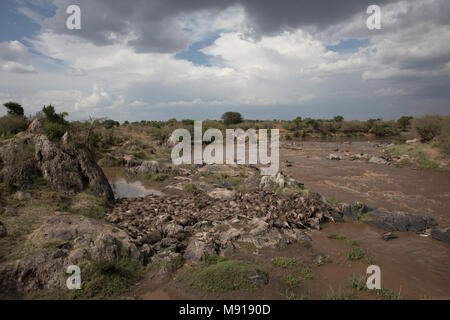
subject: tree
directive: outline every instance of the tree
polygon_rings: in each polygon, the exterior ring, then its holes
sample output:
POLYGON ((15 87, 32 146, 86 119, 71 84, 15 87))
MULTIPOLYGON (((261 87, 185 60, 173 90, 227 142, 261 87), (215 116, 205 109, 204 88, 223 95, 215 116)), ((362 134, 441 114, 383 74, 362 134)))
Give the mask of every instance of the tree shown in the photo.
POLYGON ((58 114, 55 111, 54 107, 51 105, 47 106, 44 106, 42 110, 46 118, 46 120, 53 123, 66 124, 66 122, 65 117, 69 115, 67 114, 69 113, 65 112, 58 114))
POLYGON ((398 124, 400 129, 402 130, 406 130, 409 127, 411 120, 414 118, 410 116, 401 116, 397 121, 398 124))
POLYGON ((49 105, 50 106, 44 106, 42 110, 45 116, 43 127, 44 128, 44 132, 49 139, 55 141, 61 138, 65 133, 68 130, 69 124, 64 118, 69 114, 65 112, 57 114, 53 106, 49 105))
POLYGON ((342 122, 344 119, 344 117, 340 115, 336 116, 334 118, 335 123, 336 122, 342 122))
POLYGON ((21 105, 15 102, 9 102, 4 104, 4 105, 8 110, 8 114, 14 116, 24 116, 24 110, 21 105))
POLYGON ((238 124, 242 122, 243 120, 242 116, 240 113, 236 112, 227 112, 223 114, 221 118, 224 122, 226 124, 238 124))

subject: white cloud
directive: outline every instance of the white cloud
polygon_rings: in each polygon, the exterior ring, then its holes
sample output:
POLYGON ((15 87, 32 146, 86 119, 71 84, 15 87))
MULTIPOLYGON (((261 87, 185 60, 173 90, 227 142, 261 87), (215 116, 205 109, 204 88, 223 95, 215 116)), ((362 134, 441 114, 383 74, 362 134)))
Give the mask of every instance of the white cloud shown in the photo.
POLYGON ((20 63, 11 61, 10 61, 1 66, 1 70, 5 72, 16 73, 25 73, 23 74, 32 73, 36 73, 36 71, 34 67, 30 65, 24 65, 20 63))

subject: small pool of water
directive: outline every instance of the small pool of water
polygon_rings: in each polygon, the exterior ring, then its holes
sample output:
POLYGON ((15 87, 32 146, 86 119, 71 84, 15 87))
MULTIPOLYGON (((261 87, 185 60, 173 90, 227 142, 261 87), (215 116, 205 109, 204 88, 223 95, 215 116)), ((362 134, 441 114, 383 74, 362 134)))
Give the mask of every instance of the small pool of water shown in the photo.
POLYGON ((104 169, 104 172, 107 177, 113 191, 116 199, 125 198, 129 198, 144 197, 148 195, 156 195, 160 196, 164 195, 164 193, 151 187, 147 185, 143 182, 138 180, 129 180, 125 178, 120 175, 120 170, 113 168, 104 169))

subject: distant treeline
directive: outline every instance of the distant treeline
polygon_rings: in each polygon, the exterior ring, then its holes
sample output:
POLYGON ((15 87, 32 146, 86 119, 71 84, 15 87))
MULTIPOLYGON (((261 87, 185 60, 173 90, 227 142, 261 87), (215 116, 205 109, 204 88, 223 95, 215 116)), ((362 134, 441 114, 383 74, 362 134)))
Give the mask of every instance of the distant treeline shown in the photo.
MULTIPOLYGON (((450 116, 428 115, 416 118, 409 116, 404 116, 396 120, 371 119, 367 120, 346 120, 341 116, 337 116, 332 119, 318 119, 298 117, 292 120, 245 120, 239 112, 228 112, 223 114, 221 120, 209 120, 203 121, 203 132, 211 128, 216 128, 224 132, 228 128, 233 129, 240 128, 244 130, 253 129, 280 129, 283 138, 287 140, 300 139, 310 137, 349 137, 371 135, 379 137, 392 137, 399 136, 403 132, 411 132, 423 141, 436 141, 446 153, 450 153, 450 116)), ((173 131, 178 128, 189 129, 193 135, 194 120, 190 119, 181 120, 173 119, 165 121, 150 121, 130 122, 126 121, 121 124, 117 121, 105 118, 86 121, 77 121, 69 122, 65 120, 67 113, 56 113, 54 107, 50 105, 45 107, 33 117, 24 117, 24 110, 20 104, 13 102, 9 102, 4 104, 8 111, 7 115, 0 118, 0 136, 8 138, 26 129, 29 124, 33 119, 38 118, 42 120, 44 133, 52 140, 58 140, 68 131, 74 136, 78 136, 74 140, 92 147, 98 147, 99 142, 107 145, 120 138, 117 129, 121 128, 132 133, 134 131, 147 134, 153 139, 162 144, 167 141, 173 131)))

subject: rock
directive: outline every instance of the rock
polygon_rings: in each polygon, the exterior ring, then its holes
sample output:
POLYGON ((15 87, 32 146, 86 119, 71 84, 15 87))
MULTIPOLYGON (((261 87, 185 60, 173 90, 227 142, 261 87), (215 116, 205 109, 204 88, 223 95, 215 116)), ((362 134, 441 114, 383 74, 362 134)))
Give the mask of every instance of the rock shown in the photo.
POLYGON ((450 227, 445 228, 441 229, 434 228, 431 233, 431 235, 434 239, 442 241, 447 243, 450 244, 450 227))
POLYGON ((350 158, 352 161, 369 160, 369 156, 366 154, 354 154, 350 156, 350 158))
POLYGON ((158 242, 162 239, 162 236, 160 232, 156 230, 156 231, 149 232, 145 237, 145 240, 143 240, 144 243, 148 243, 148 244, 152 245, 158 242))
POLYGON ((417 143, 419 141, 416 137, 415 139, 409 140, 406 141, 406 144, 410 144, 417 143))
POLYGON ((386 164, 389 163, 385 160, 379 157, 373 156, 368 160, 369 163, 380 164, 386 164))
POLYGON ((61 139, 61 141, 63 144, 67 144, 69 143, 70 135, 69 137, 69 132, 66 132, 61 139))
POLYGON ((142 162, 138 160, 134 157, 129 155, 126 155, 123 157, 125 162, 125 166, 126 168, 130 168, 134 167, 139 166, 143 163, 142 162))
POLYGON ((298 230, 299 229, 294 229, 292 230, 284 230, 284 233, 290 237, 298 241, 312 241, 312 240, 308 234, 304 231, 298 230))
POLYGON ((221 188, 217 188, 212 191, 208 193, 208 196, 212 197, 211 198, 223 200, 224 199, 229 199, 233 197, 235 195, 235 191, 221 188))
POLYGON ((256 274, 248 277, 248 280, 259 286, 265 285, 268 284, 269 280, 269 276, 265 273, 260 271, 256 271, 256 274))
POLYGON ((399 237, 394 234, 395 233, 390 232, 386 232, 381 235, 381 236, 383 240, 388 241, 392 239, 396 239, 399 237))
POLYGON ((17 216, 18 214, 18 208, 12 207, 6 207, 5 209, 4 207, 4 211, 3 214, 7 216, 17 216))
POLYGON ((331 160, 338 161, 342 159, 340 156, 333 154, 329 154, 327 157, 327 159, 331 160))
POLYGON ((183 231, 183 227, 180 225, 173 223, 168 223, 164 228, 164 232, 167 237, 174 237, 179 233, 183 231))
POLYGON ((262 190, 272 190, 274 185, 274 183, 270 176, 263 176, 260 181, 259 188, 262 190))
POLYGON ((368 212, 362 219, 363 222, 376 228, 382 229, 388 231, 399 231, 404 232, 408 231, 417 232, 424 232, 428 228, 437 225, 433 218, 426 214, 416 215, 399 212, 393 212, 385 211, 380 209, 376 209, 368 212))
POLYGON ((28 133, 35 134, 40 133, 38 132, 42 131, 42 125, 38 118, 32 121, 32 122, 29 126, 27 130, 28 133))
POLYGON ((285 180, 283 174, 280 172, 279 172, 276 177, 274 181, 275 183, 280 189, 284 188, 285 184, 285 180))
POLYGON ((6 226, 0 221, 0 238, 4 238, 8 235, 6 226))
POLYGON ((206 255, 213 255, 217 254, 215 250, 212 246, 208 245, 204 242, 196 239, 192 239, 189 243, 185 251, 184 256, 185 259, 193 262, 196 263, 200 262, 204 260, 206 255))
POLYGON ((249 222, 250 228, 251 226, 250 234, 253 235, 259 235, 263 233, 267 230, 268 230, 269 226, 265 221, 259 218, 254 218, 249 222))
POLYGON ((21 191, 16 191, 12 196, 13 199, 20 201, 31 198, 31 194, 27 192, 28 193, 21 191))
POLYGON ((0 179, 10 185, 20 187, 28 186, 33 183, 32 176, 37 175, 44 177, 48 184, 56 191, 64 193, 68 195, 73 195, 82 191, 89 185, 96 196, 103 196, 110 202, 114 202, 114 195, 106 177, 101 169, 95 161, 91 153, 85 147, 77 147, 67 144, 60 144, 50 141, 45 135, 39 134, 39 125, 38 120, 34 120, 27 131, 13 139, 0 148, 0 163, 4 164, 0 171, 0 179))
POLYGON ((364 203, 358 202, 353 202, 349 205, 346 205, 343 210, 343 216, 344 220, 354 221, 358 220, 361 216, 369 211, 369 209, 364 203))

